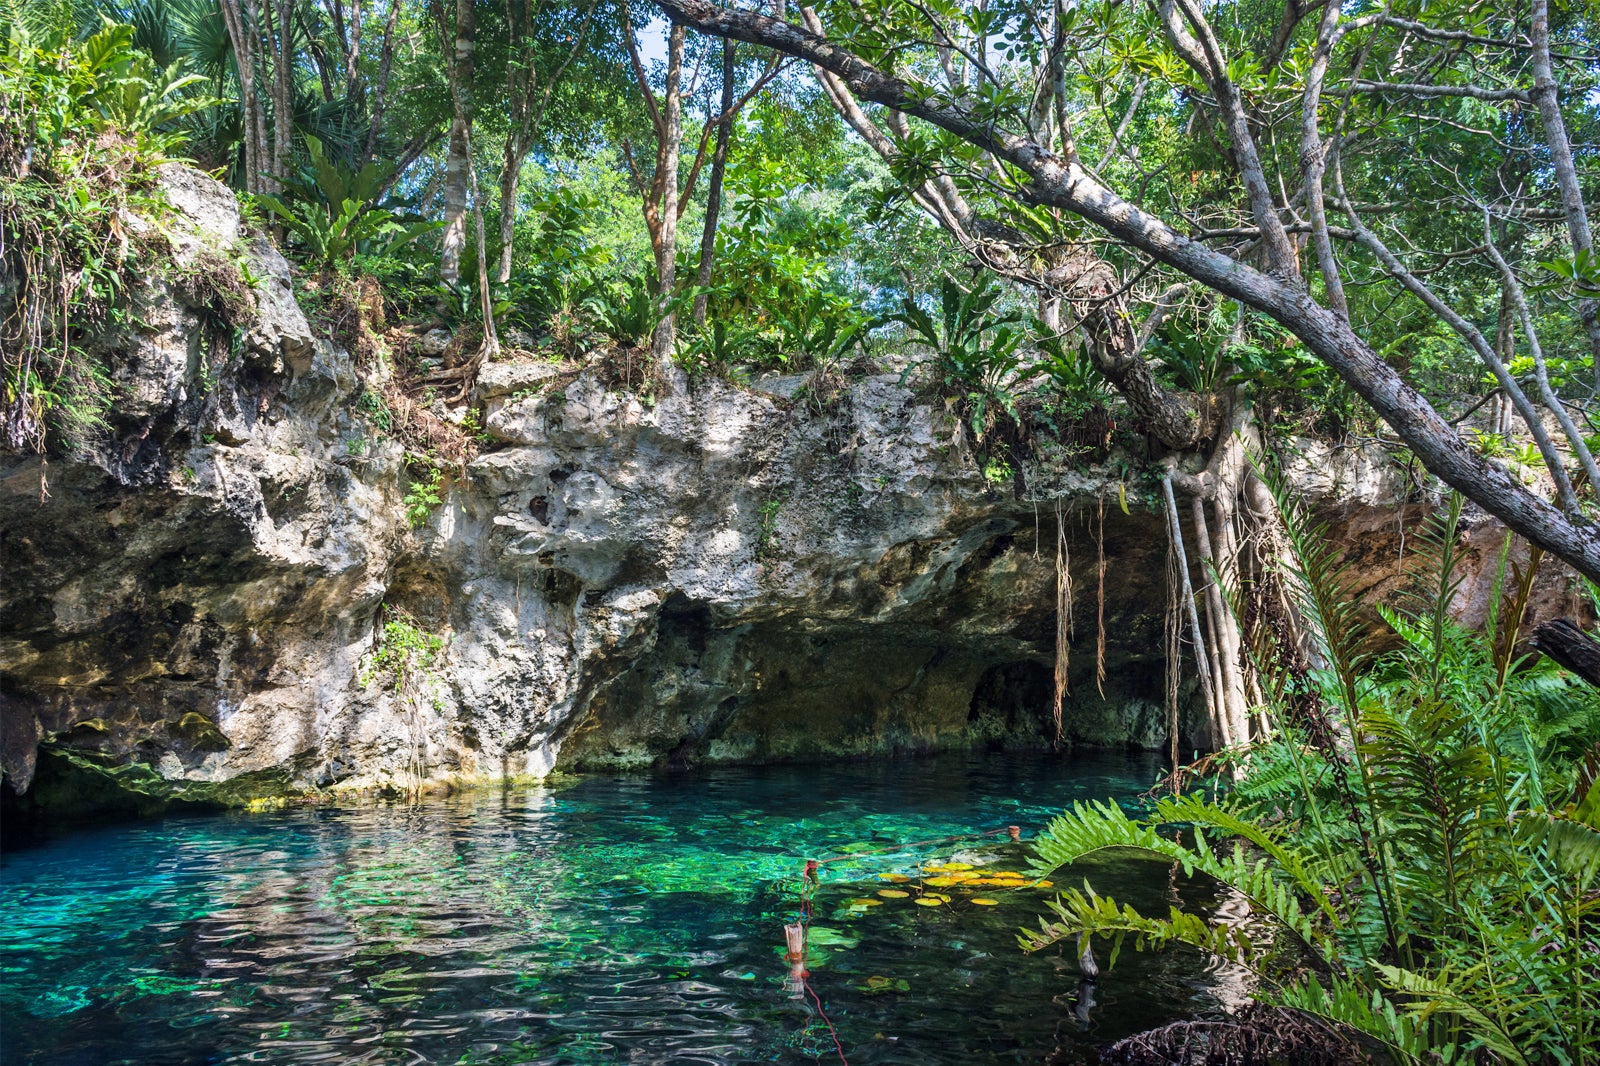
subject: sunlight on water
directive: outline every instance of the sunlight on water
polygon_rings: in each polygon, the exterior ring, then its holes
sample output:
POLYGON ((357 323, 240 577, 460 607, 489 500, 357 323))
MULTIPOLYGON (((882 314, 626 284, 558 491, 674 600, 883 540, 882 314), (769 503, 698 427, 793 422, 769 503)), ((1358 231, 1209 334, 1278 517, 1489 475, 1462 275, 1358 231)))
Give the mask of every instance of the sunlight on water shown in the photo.
MULTIPOLYGON (((674 777, 591 777, 561 789, 485 791, 411 805, 328 807, 176 818, 68 833, 6 854, 0 886, 0 1059, 8 1063, 376 1063, 831 1062, 926 1063, 1032 1062, 1218 1006, 1227 985, 1192 954, 1125 955, 1084 1002, 1071 949, 1024 957, 1014 933, 1041 913, 1046 891, 991 874, 1024 870, 1027 856, 1001 834, 884 855, 904 843, 1020 825, 1029 836, 1072 799, 1112 797, 1132 805, 1157 772, 1153 761, 1117 755, 1053 759, 1015 756, 713 771, 674 777), (803 860, 874 852, 826 863, 814 904, 805 983, 792 980, 781 928, 798 915, 803 860), (977 872, 919 871, 919 861, 971 864, 977 872), (1000 882, 964 888, 961 875, 1000 882)), ((1138 907, 1163 910, 1178 896, 1205 905, 1209 895, 1158 863, 1109 859, 1070 871, 1138 907)))

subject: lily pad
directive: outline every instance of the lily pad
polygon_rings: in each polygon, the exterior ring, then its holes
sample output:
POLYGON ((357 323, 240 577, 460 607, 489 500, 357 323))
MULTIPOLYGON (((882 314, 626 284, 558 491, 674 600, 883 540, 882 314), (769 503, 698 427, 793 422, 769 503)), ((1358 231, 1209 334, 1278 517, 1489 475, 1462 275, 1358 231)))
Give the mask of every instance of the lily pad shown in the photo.
POLYGON ((998 904, 997 900, 990 898, 976 897, 969 900, 970 903, 981 906, 994 906, 998 904))
POLYGON ((936 907, 942 905, 942 901, 935 898, 925 896, 915 900, 916 905, 927 907, 936 907))
POLYGON ((807 943, 809 947, 824 947, 853 948, 859 941, 855 938, 824 927, 812 926, 807 931, 807 943))
POLYGON ((891 992, 908 992, 910 988, 909 982, 904 979, 893 979, 880 975, 874 975, 864 979, 858 987, 863 991, 869 994, 881 994, 891 992))
POLYGON ((905 898, 911 894, 903 890, 893 889, 885 889, 877 891, 877 895, 888 898, 905 898))

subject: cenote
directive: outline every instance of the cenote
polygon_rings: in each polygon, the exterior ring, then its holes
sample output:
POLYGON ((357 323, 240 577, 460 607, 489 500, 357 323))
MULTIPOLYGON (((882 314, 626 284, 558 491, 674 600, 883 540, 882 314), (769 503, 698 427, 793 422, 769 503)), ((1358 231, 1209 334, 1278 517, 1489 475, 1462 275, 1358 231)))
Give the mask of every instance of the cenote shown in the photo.
MULTIPOLYGON (((959 1063, 1085 1061, 1093 1046, 1170 1020, 1213 1012, 1238 997, 1238 980, 1188 952, 1128 952, 1090 988, 1068 948, 1024 956, 1014 938, 1041 913, 1048 889, 1002 884, 944 888, 947 904, 916 904, 922 864, 964 862, 989 875, 1026 870, 1026 839, 1073 799, 1110 798, 1134 807, 1160 767, 1144 755, 990 756, 708 770, 670 776, 586 776, 561 785, 482 790, 432 800, 166 817, 62 833, 9 851, 3 865, 3 1031, 0 1054, 7 1063, 439 1063, 744 1062, 959 1063), (804 859, 828 858, 814 896, 804 983, 785 960, 783 926, 798 916, 804 859), (1023 845, 991 830, 1020 824, 1023 845), (961 842, 904 846, 959 835, 961 842)), ((1127 858, 1080 864, 1066 872, 1147 911, 1175 902, 1210 910, 1212 888, 1177 877, 1165 864, 1127 858)))

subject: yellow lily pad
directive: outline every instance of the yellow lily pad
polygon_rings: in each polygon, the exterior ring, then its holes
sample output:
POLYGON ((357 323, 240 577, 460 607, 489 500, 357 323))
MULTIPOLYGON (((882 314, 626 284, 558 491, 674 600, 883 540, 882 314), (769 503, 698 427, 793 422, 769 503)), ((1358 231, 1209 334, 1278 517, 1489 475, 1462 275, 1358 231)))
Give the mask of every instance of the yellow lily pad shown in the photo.
POLYGON ((928 879, 925 884, 935 887, 950 887, 957 883, 956 879, 948 876, 941 876, 928 879))
POLYGON ((859 907, 869 907, 883 905, 881 900, 866 898, 855 898, 848 901, 852 906, 859 907))
POLYGON ((942 901, 938 899, 930 897, 923 897, 914 901, 918 906, 932 907, 942 906, 942 901))
POLYGON ((991 898, 977 897, 979 898, 972 898, 969 902, 975 905, 984 906, 993 906, 997 905, 998 901, 991 898))
POLYGON ((957 862, 946 863, 946 869, 954 871, 964 871, 974 869, 972 864, 957 862))
POLYGON ((896 873, 885 873, 879 875, 879 879, 894 883, 901 883, 911 880, 907 875, 896 873))
POLYGON ((877 892, 877 895, 888 898, 906 898, 910 895, 906 891, 895 889, 884 889, 877 892))

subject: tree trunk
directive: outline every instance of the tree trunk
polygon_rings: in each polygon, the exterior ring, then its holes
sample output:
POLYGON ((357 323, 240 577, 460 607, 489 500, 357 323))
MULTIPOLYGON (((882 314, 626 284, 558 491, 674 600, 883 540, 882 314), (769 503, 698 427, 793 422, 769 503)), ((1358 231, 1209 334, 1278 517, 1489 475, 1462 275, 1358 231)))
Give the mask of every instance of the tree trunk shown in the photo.
MULTIPOLYGON (((1568 134, 1561 111, 1550 57, 1548 0, 1532 0, 1532 23, 1529 36, 1534 77, 1533 98, 1538 105, 1574 253, 1593 250, 1592 236, 1568 134)), ((1579 314, 1584 325, 1593 359, 1596 389, 1600 389, 1600 306, 1593 297, 1579 300, 1579 314)))
POLYGON ((1199 558, 1200 578, 1203 584, 1208 640, 1208 656, 1212 665, 1213 688, 1217 698, 1213 709, 1214 723, 1223 749, 1230 748, 1246 739, 1238 734, 1235 724, 1242 713, 1238 708, 1239 698, 1235 681, 1236 663, 1230 663, 1222 632, 1228 620, 1217 577, 1218 567, 1209 532, 1203 500, 1197 496, 1191 502, 1199 558))
POLYGON ((394 49, 394 37, 400 4, 397 0, 391 0, 385 24, 376 80, 370 99, 369 122, 361 164, 363 165, 375 157, 387 103, 388 88, 394 49))
POLYGON ((734 85, 734 41, 724 37, 723 42, 720 110, 721 120, 718 124, 711 171, 709 176, 706 215, 702 234, 696 282, 697 293, 693 305, 693 323, 696 330, 702 329, 705 321, 708 299, 706 291, 711 283, 715 245, 715 237, 720 213, 727 157, 733 122, 734 85))
POLYGON ((1217 697, 1195 600, 1197 600, 1189 577, 1189 564, 1182 536, 1181 524, 1172 485, 1172 475, 1170 469, 1162 483, 1170 538, 1177 556, 1177 571, 1181 585, 1181 595, 1184 609, 1189 621, 1198 675, 1204 700, 1218 734, 1214 740, 1221 744, 1221 732, 1218 726, 1217 697))
POLYGON ((496 283, 505 284, 511 277, 520 170, 528 150, 523 141, 521 129, 513 128, 507 135, 499 180, 499 246, 495 277, 496 283))
POLYGON ((244 154, 242 182, 247 193, 261 193, 261 173, 263 169, 264 125, 259 122, 260 103, 255 84, 255 54, 256 28, 254 3, 250 4, 248 11, 241 7, 239 0, 218 0, 230 41, 240 85, 241 122, 244 154))
POLYGON ((536 135, 552 93, 570 64, 586 47, 599 0, 590 0, 582 23, 566 56, 540 87, 540 80, 531 58, 534 50, 527 45, 540 7, 526 0, 510 0, 512 45, 507 63, 506 89, 511 118, 511 127, 506 140, 499 181, 499 249, 494 280, 503 284, 510 279, 519 180, 522 167, 536 140, 536 135))
POLYGON ((460 283, 460 260, 466 241, 466 218, 470 184, 470 131, 473 118, 473 65, 475 46, 475 0, 456 0, 456 16, 450 84, 452 113, 446 162, 445 206, 440 269, 440 280, 451 287, 460 283))
POLYGON ((510 280, 520 171, 531 145, 533 96, 537 79, 532 57, 533 49, 527 46, 533 19, 532 0, 508 0, 507 9, 510 37, 506 67, 505 92, 510 115, 510 126, 506 136, 498 183, 499 201, 498 237, 500 242, 494 280, 502 285, 510 280))
POLYGON ((681 78, 686 29, 683 23, 673 20, 668 38, 668 58, 665 90, 661 110, 662 124, 658 154, 656 180, 660 189, 658 212, 658 237, 655 243, 659 321, 652 336, 651 353, 657 368, 670 365, 674 353, 676 336, 676 319, 669 309, 674 298, 679 188, 678 170, 682 137, 681 78))
POLYGON ((276 0, 276 14, 269 38, 271 44, 274 76, 272 98, 274 131, 271 172, 280 189, 290 174, 292 153, 293 109, 291 56, 293 1, 289 0, 276 0))
MULTIPOLYGON (((501 349, 490 290, 485 229, 480 190, 475 170, 469 166, 468 170, 473 204, 476 235, 478 297, 483 326, 483 338, 477 362, 493 361, 499 357, 501 349)), ((469 391, 472 384, 468 382, 463 384, 463 391, 469 391)))

